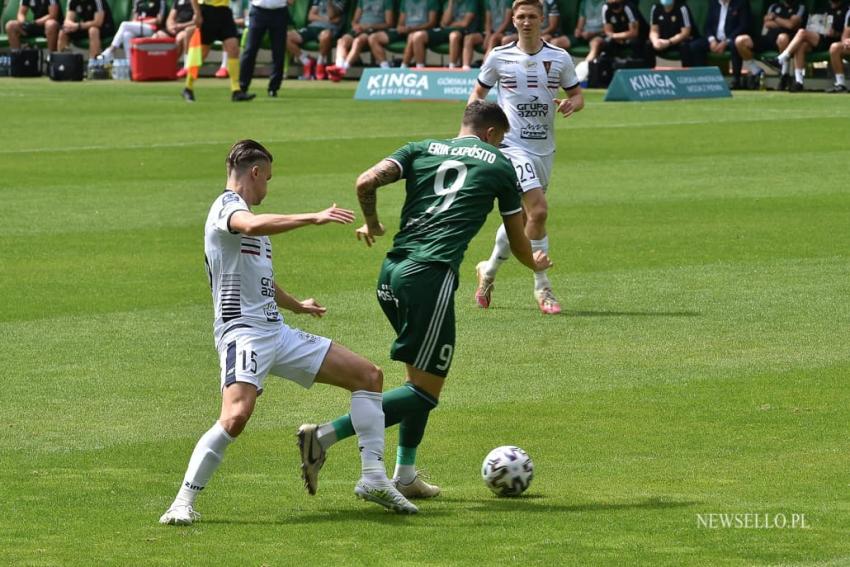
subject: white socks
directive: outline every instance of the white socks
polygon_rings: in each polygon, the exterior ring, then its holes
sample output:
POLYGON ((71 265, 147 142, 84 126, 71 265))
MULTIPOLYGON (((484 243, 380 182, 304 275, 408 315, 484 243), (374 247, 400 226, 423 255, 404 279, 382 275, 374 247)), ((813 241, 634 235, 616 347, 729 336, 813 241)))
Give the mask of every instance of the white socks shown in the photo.
POLYGON ((415 479, 416 475, 416 469, 415 465, 406 465, 396 464, 394 473, 392 478, 398 478, 402 484, 408 484, 412 483, 415 479))
POLYGON ((802 84, 804 81, 804 69, 796 69, 795 67, 794 73, 795 77, 795 81, 802 84))
POLYGON ((174 505, 193 505, 198 494, 204 488, 223 459, 225 449, 234 439, 224 429, 218 421, 201 437, 196 445, 189 462, 183 483, 174 501, 174 505))
MULTIPOLYGON (((534 273, 535 289, 536 290, 547 288, 551 288, 551 284, 548 278, 546 270, 534 273)), ((542 250, 548 255, 549 246, 548 245, 548 236, 544 236, 544 238, 539 240, 531 240, 532 251, 535 252, 542 250)))
POLYGON ((841 85, 845 85, 845 76, 842 74, 836 74, 835 77, 835 85, 837 86, 841 85))
POLYGON ((499 226, 496 234, 496 238, 493 250, 485 268, 485 274, 489 277, 494 277, 501 265, 510 258, 511 254, 510 244, 507 235, 504 225, 499 226))
POLYGON ((225 69, 227 69, 227 66, 228 56, 226 51, 222 51, 221 63, 220 68, 225 69))
POLYGON ((388 482, 384 465, 384 427, 385 421, 382 406, 382 393, 359 390, 352 393, 350 414, 352 425, 358 437, 358 444, 360 452, 363 477, 370 481, 384 483, 388 482))
POLYGON ((781 75, 785 75, 789 74, 789 62, 790 61, 786 60, 781 62, 781 75))
POLYGON ((390 63, 387 61, 383 61, 378 65, 383 69, 390 68, 390 63))
POLYGON ((749 59, 749 60, 742 61, 744 65, 748 70, 751 74, 756 75, 760 74, 762 72, 761 68, 757 65, 753 59, 749 59))
POLYGON ((307 53, 302 51, 302 52, 299 57, 299 61, 304 65, 308 64, 310 60, 310 59, 309 55, 307 53))
POLYGON ((784 65, 789 61, 790 57, 790 54, 787 50, 787 49, 778 55, 777 59, 780 63, 780 64, 784 65))

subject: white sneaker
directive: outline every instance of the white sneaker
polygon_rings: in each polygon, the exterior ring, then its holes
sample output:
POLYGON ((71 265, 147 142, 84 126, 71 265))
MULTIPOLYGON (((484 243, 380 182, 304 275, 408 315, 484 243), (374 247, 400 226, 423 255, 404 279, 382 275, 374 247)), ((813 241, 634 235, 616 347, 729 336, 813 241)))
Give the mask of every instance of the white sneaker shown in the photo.
POLYGON ((159 518, 159 523, 165 525, 191 525, 196 521, 200 519, 200 514, 194 510, 191 505, 173 505, 159 518))
POLYGON ((418 508, 410 502, 393 486, 388 482, 385 484, 374 484, 361 477, 354 490, 356 496, 361 499, 373 502, 398 513, 409 514, 417 514, 418 508))
POLYGON ((392 479, 393 484, 403 496, 410 499, 425 498, 432 498, 438 496, 441 491, 439 486, 433 485, 426 482, 422 479, 421 475, 417 470, 417 475, 411 483, 405 484, 397 478, 392 479))
POLYGON ((318 425, 314 424, 304 424, 299 429, 297 435, 302 464, 301 463, 302 477, 305 487, 310 495, 315 495, 317 490, 318 480, 318 474, 324 463, 326 458, 326 453, 324 449, 318 441, 318 425))

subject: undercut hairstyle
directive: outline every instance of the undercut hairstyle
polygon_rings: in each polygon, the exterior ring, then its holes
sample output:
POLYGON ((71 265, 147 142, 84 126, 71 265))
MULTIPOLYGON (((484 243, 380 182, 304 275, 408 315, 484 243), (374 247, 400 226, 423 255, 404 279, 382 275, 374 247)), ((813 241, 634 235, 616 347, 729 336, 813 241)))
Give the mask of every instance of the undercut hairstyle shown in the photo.
POLYGON ((501 129, 506 133, 509 129, 509 122, 507 116, 499 105, 493 102, 477 100, 470 103, 466 108, 464 113, 462 122, 463 126, 469 128, 474 131, 486 131, 488 128, 493 127, 501 129))
POLYGON ((519 7, 526 6, 531 6, 536 7, 540 11, 541 15, 544 13, 544 9, 543 4, 541 0, 515 0, 512 4, 512 11, 516 11, 519 7))
POLYGON ((226 160, 226 165, 228 173, 232 171, 243 172, 249 169, 258 163, 265 162, 271 163, 273 158, 269 151, 261 144, 253 140, 245 139, 237 142, 231 147, 226 160))

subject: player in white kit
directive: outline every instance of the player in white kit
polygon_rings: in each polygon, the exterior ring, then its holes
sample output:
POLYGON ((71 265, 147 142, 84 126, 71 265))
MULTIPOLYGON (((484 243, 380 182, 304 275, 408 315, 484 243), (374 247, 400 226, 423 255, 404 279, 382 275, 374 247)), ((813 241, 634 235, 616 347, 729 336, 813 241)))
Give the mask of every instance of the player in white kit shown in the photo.
MULTIPOLYGON (((514 0, 513 5, 513 19, 518 35, 517 41, 492 50, 485 59, 469 101, 484 100, 490 89, 498 85, 498 102, 509 118, 510 130, 506 135, 501 150, 512 161, 523 193, 523 205, 526 218, 525 231, 534 251, 542 250, 548 254, 549 245, 545 226, 548 208, 545 194, 550 178, 555 149, 554 121, 556 112, 568 117, 584 108, 584 100, 572 59, 566 51, 541 40, 541 23, 543 8, 540 0, 514 0), (559 89, 564 89, 568 97, 558 100, 559 89)), ((478 285, 475 296, 480 307, 489 308, 496 273, 502 263, 510 257, 510 246, 504 226, 499 227, 491 257, 477 265, 478 285)), ((546 271, 535 272, 535 297, 541 311, 546 314, 560 314, 561 307, 553 292, 546 271)))
MULTIPOLYGON (((213 202, 205 226, 205 262, 214 301, 214 336, 220 359, 222 403, 219 420, 199 440, 191 456, 183 482, 173 503, 160 519, 163 524, 190 525, 200 516, 194 509, 195 500, 223 459, 225 450, 245 428, 268 373, 286 378, 306 388, 316 382, 334 385, 351 391, 351 420, 358 437, 363 475, 354 490, 357 496, 398 512, 414 513, 418 510, 391 485, 384 467, 384 415, 382 407, 383 376, 381 370, 365 359, 328 339, 291 328, 284 323, 277 307, 321 318, 326 310, 313 299, 298 300, 278 286, 273 274, 271 236, 305 226, 331 223, 350 224, 354 218, 354 212, 334 206, 316 213, 287 215, 251 213, 251 207, 260 204, 266 195, 271 172, 272 156, 263 146, 253 140, 242 140, 232 147, 227 159, 227 189, 213 202)), ((316 442, 299 431, 303 478, 309 493, 314 495, 318 472, 324 461, 324 453, 316 442)))

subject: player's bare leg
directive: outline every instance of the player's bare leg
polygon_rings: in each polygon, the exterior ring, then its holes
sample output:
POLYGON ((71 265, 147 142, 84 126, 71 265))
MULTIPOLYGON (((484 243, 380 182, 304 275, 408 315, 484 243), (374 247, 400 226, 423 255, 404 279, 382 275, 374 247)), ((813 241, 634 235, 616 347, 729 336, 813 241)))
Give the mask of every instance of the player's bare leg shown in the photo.
MULTIPOLYGON (((548 206, 543 188, 537 188, 523 193, 523 204, 526 215, 525 233, 530 240, 533 252, 543 251, 548 255, 549 250, 548 241, 545 225, 548 214, 548 206)), ((535 286, 534 294, 541 312, 545 314, 557 314, 561 312, 560 304, 553 294, 551 283, 545 270, 534 273, 535 286)))

